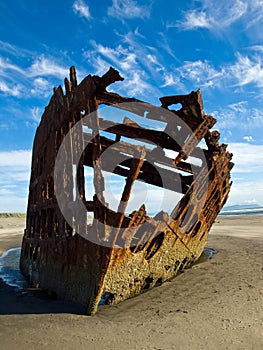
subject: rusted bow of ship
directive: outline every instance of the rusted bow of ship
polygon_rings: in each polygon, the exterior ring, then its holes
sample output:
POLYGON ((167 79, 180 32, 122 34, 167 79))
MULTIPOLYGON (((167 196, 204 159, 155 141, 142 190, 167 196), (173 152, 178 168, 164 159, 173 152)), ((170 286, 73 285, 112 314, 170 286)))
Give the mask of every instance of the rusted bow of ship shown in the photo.
POLYGON ((65 79, 65 93, 61 86, 54 89, 54 93, 43 114, 34 139, 26 225, 23 239, 20 264, 23 274, 36 286, 56 294, 59 298, 77 301, 87 306, 87 314, 95 314, 100 303, 113 304, 134 296, 175 276, 178 272, 192 264, 202 253, 210 228, 226 201, 231 187, 230 176, 232 154, 227 151, 226 145, 219 143, 220 134, 217 130, 210 131, 216 122, 213 117, 204 113, 201 94, 199 90, 188 95, 162 97, 160 107, 132 98, 127 98, 106 90, 109 85, 123 79, 113 67, 102 77, 88 75, 81 83, 77 84, 75 69, 70 67, 70 80, 65 79), (128 212, 132 190, 137 182, 178 193, 178 200, 170 203, 170 212, 160 211, 153 216, 147 215, 147 209, 143 203, 135 210, 128 212), (105 195, 105 173, 116 174, 125 181, 115 209, 107 203, 105 195), (87 188, 88 177, 93 177, 93 183, 87 188))

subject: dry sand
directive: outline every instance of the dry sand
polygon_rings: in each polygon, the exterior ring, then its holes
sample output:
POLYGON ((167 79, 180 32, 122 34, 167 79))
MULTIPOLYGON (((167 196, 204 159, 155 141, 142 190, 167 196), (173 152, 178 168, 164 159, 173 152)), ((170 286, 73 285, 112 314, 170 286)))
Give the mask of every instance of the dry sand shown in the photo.
MULTIPOLYGON (((0 282, 0 349, 7 349, 97 349, 101 350, 136 349, 145 350, 164 349, 207 349, 211 350, 230 349, 263 350, 263 215, 254 217, 219 217, 212 229, 207 245, 217 251, 212 259, 194 266, 174 279, 135 298, 126 301, 116 306, 102 307, 96 316, 90 317, 83 314, 83 308, 68 302, 49 300, 40 295, 35 295, 30 292, 21 292, 0 282)), ((0 253, 4 250, 20 245, 24 222, 21 218, 0 218, 0 253)))

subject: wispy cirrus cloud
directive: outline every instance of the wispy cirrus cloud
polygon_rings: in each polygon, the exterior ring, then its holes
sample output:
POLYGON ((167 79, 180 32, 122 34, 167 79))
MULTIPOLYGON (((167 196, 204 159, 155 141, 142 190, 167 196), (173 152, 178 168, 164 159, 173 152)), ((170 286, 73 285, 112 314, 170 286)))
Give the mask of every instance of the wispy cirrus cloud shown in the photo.
POLYGON ((0 56, 0 75, 3 76, 8 77, 10 73, 8 72, 12 72, 12 71, 22 75, 26 74, 25 73, 24 69, 13 63, 8 58, 4 58, 0 56))
POLYGON ((229 66, 229 70, 234 82, 233 86, 242 86, 250 84, 255 84, 258 88, 263 88, 263 61, 262 56, 254 55, 250 57, 247 55, 242 55, 239 53, 237 53, 237 58, 236 62, 229 66))
MULTIPOLYGON (((216 127, 222 130, 239 130, 241 135, 244 134, 243 138, 246 137, 247 133, 253 131, 254 139, 257 135, 259 141, 263 142, 261 131, 263 127, 263 109, 258 108, 250 106, 247 101, 241 101, 231 104, 218 110, 212 111, 211 113, 217 120, 216 127)), ((248 139, 245 140, 248 141, 248 139)))
POLYGON ((133 37, 137 34, 129 33, 126 35, 121 37, 120 43, 113 47, 106 46, 93 40, 90 42, 94 49, 83 53, 84 57, 93 65, 96 70, 96 74, 104 74, 106 70, 108 70, 109 66, 113 66, 120 71, 121 75, 125 77, 126 84, 125 85, 125 94, 137 95, 141 95, 145 94, 151 96, 154 90, 158 97, 157 89, 150 81, 163 68, 154 54, 154 49, 142 45, 133 37))
POLYGON ((32 107, 31 111, 32 113, 31 112, 32 120, 35 121, 37 123, 41 122, 40 121, 40 120, 42 113, 41 109, 37 106, 33 106, 35 107, 32 107))
POLYGON ((263 4, 262 0, 250 0, 252 1, 248 1, 249 7, 249 15, 247 19, 247 28, 251 27, 256 24, 260 24, 261 21, 263 17, 263 4))
POLYGON ((7 42, 0 41, 0 50, 3 54, 0 57, 0 76, 9 76, 11 72, 15 72, 22 75, 34 77, 38 75, 50 75, 60 77, 64 76, 66 70, 61 63, 64 59, 65 53, 63 52, 59 52, 59 59, 54 55, 58 54, 57 52, 53 55, 35 52, 18 47, 7 42), (24 65, 25 61, 30 63, 26 66, 24 65), (19 65, 22 61, 24 66, 19 65), (23 57, 23 61, 21 59, 23 57))
POLYGON ((112 4, 108 9, 108 15, 116 18, 123 19, 147 18, 151 16, 150 15, 151 10, 150 5, 139 5, 137 1, 133 0, 112 0, 112 4))
POLYGON ((0 45, 1 51, 14 56, 19 57, 26 57, 31 56, 33 55, 32 51, 29 50, 25 48, 19 47, 16 46, 4 41, 0 40, 0 45))
POLYGON ((254 51, 259 52, 263 52, 263 45, 253 45, 249 47, 248 48, 248 49, 254 51))
POLYGON ((237 52, 232 62, 223 62, 217 67, 213 62, 205 59, 201 60, 180 62, 176 61, 176 65, 171 67, 166 65, 161 53, 157 48, 144 44, 144 37, 137 32, 129 32, 124 35, 118 34, 120 39, 116 46, 106 46, 93 40, 91 42, 93 49, 88 51, 84 52, 84 57, 94 66, 97 74, 103 74, 111 64, 124 75, 127 80, 130 79, 134 82, 138 81, 141 85, 136 89, 132 89, 132 93, 145 91, 149 90, 150 82, 152 86, 155 85, 155 91, 158 96, 160 91, 156 88, 157 84, 160 88, 175 87, 183 92, 193 87, 199 87, 203 89, 232 89, 232 93, 237 93, 237 89, 233 91, 233 87, 240 88, 250 84, 259 95, 263 95, 263 58, 256 50, 251 49, 249 54, 245 55, 237 52))
POLYGON ((213 25, 214 19, 208 16, 208 15, 205 11, 201 10, 201 11, 195 9, 185 12, 183 15, 183 19, 176 22, 167 22, 167 28, 172 28, 176 27, 181 29, 184 30, 192 30, 200 28, 206 28, 210 29, 213 25))
POLYGON ((93 40, 92 39, 91 43, 98 54, 100 54, 107 59, 117 65, 124 71, 128 71, 128 70, 133 68, 136 64, 136 55, 135 53, 130 51, 128 48, 124 48, 122 45, 118 45, 116 48, 112 48, 98 44, 93 40))
POLYGON ((91 15, 89 7, 85 2, 84 0, 75 0, 72 7, 74 12, 80 16, 85 18, 89 20, 90 19, 92 18, 91 15))
MULTIPOLYGON (((28 105, 24 103, 17 97, 17 103, 14 102, 14 99, 12 99, 12 103, 9 107, 5 106, 0 106, 0 128, 7 131, 11 134, 11 133, 15 131, 20 133, 19 129, 23 129, 24 126, 32 128, 32 132, 34 132, 37 125, 40 120, 42 114, 47 103, 39 103, 39 100, 32 102, 28 105)), ((10 147, 9 143, 5 147, 10 147)), ((31 148, 31 141, 30 146, 31 148)))
POLYGON ((181 79, 188 80, 194 82, 200 87, 210 87, 214 86, 219 87, 221 83, 222 79, 224 79, 225 75, 225 68, 221 66, 218 70, 207 60, 201 61, 203 60, 197 60, 199 61, 186 62, 182 65, 176 69, 176 70, 179 75, 181 79))
POLYGON ((188 82, 204 89, 207 88, 229 89, 236 88, 241 88, 245 86, 250 85, 254 87, 254 92, 258 94, 258 96, 263 96, 263 60, 262 55, 255 54, 243 55, 237 51, 234 61, 230 63, 226 62, 217 67, 211 62, 207 60, 186 61, 170 72, 164 69, 164 75, 165 81, 163 86, 171 86, 174 82, 183 84, 188 82))
MULTIPOLYGON (((68 68, 64 68, 61 64, 57 63, 56 59, 52 57, 46 57, 45 55, 41 55, 32 61, 31 65, 26 67, 22 67, 15 63, 9 58, 0 57, 0 92, 7 96, 20 97, 39 96, 47 97, 50 93, 54 84, 50 79, 56 78, 62 80, 68 75, 68 68), (27 89, 29 85, 32 89, 27 89)), ((28 56, 28 60, 32 59, 28 56)))
POLYGON ((193 30, 201 28, 206 28, 210 30, 215 32, 221 31, 230 26, 239 20, 243 19, 248 15, 252 16, 252 9, 250 5, 250 1, 240 0, 223 0, 219 2, 215 0, 200 0, 200 7, 183 12, 181 19, 174 23, 167 24, 168 27, 176 27, 182 30, 193 30))
POLYGON ((52 83, 46 79, 42 77, 36 77, 32 82, 32 87, 30 90, 30 94, 33 96, 38 96, 42 95, 44 97, 48 97, 50 94, 52 90, 52 83))
POLYGON ((48 58, 43 55, 42 55, 34 61, 32 65, 28 68, 26 73, 28 72, 31 77, 44 76, 54 76, 62 79, 66 76, 68 75, 68 69, 61 66, 61 65, 57 64, 55 59, 53 58, 48 58))
POLYGON ((183 85, 181 81, 179 76, 171 72, 164 72, 163 75, 164 82, 163 83, 161 86, 163 88, 173 86, 177 86, 177 88, 179 87, 182 91, 183 89, 183 85))
POLYGON ((143 72, 138 71, 134 71, 129 78, 130 79, 127 79, 126 87, 128 88, 129 94, 131 94, 133 96, 139 95, 143 95, 146 91, 152 91, 152 87, 151 84, 146 81, 146 79, 142 76, 146 74, 142 74, 143 72))
POLYGON ((6 95, 17 97, 21 96, 22 90, 22 86, 17 84, 15 85, 9 85, 5 82, 4 81, 0 81, 0 92, 1 92, 6 95))

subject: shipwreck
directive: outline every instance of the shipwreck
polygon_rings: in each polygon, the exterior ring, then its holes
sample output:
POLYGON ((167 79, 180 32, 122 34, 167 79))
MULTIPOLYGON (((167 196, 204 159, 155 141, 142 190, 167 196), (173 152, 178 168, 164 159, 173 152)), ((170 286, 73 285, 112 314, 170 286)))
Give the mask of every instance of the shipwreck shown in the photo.
POLYGON ((86 306, 87 314, 96 314, 99 304, 114 304, 137 295, 142 292, 172 278, 195 262, 200 256, 206 243, 209 231, 218 214, 227 200, 231 185, 230 172, 233 165, 231 161, 232 154, 227 151, 227 145, 219 143, 220 133, 212 129, 216 121, 212 116, 204 114, 200 89, 187 95, 160 97, 160 107, 132 98, 128 98, 106 90, 110 84, 123 80, 118 71, 112 68, 101 77, 89 75, 78 84, 75 69, 71 67, 69 80, 65 77, 65 90, 60 86, 54 89, 54 93, 43 114, 34 139, 26 224, 23 238, 20 262, 21 271, 32 284, 57 295, 58 298, 75 301, 86 306), (179 193, 179 200, 169 202, 171 212, 160 210, 153 215, 149 214, 144 203, 127 213, 134 183, 142 182, 147 186, 179 193), (116 209, 111 207, 105 197, 105 173, 125 179, 116 209), (109 106, 110 110, 103 113, 103 106, 109 106))

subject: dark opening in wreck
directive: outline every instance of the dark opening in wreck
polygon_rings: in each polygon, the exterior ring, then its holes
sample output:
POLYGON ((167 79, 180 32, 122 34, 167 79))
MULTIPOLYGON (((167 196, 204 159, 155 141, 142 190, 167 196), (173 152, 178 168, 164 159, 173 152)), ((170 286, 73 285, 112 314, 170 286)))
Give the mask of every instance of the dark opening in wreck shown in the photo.
POLYGON ((105 90, 112 82, 124 80, 113 67, 102 77, 88 75, 78 86, 74 67, 70 68, 70 82, 65 78, 65 95, 60 85, 56 89, 43 115, 35 136, 33 151, 26 226, 22 246, 20 265, 22 272, 35 285, 56 294, 60 298, 77 301, 87 306, 87 314, 95 314, 101 300, 109 304, 118 303, 175 276, 180 271, 198 259, 204 248, 210 228, 227 199, 231 185, 230 176, 232 155, 226 150, 226 145, 219 144, 220 132, 210 130, 216 121, 213 117, 204 113, 201 94, 199 90, 188 95, 162 97, 160 107, 131 98, 127 98, 105 90), (133 185, 139 182, 179 194, 178 200, 170 203, 171 211, 167 213, 161 210, 153 216, 148 215, 144 204, 128 213, 133 185), (115 209, 110 206, 105 197, 105 173, 114 174, 126 179, 115 209), (101 106, 110 106, 104 116, 101 106), (173 110, 171 106, 181 104, 181 109, 173 110), (92 223, 87 220, 89 212, 93 214, 92 223), (88 185, 87 177, 92 175, 93 182, 88 185), (89 193, 93 186, 93 196, 89 193), (86 170, 93 169, 93 174, 86 170))

